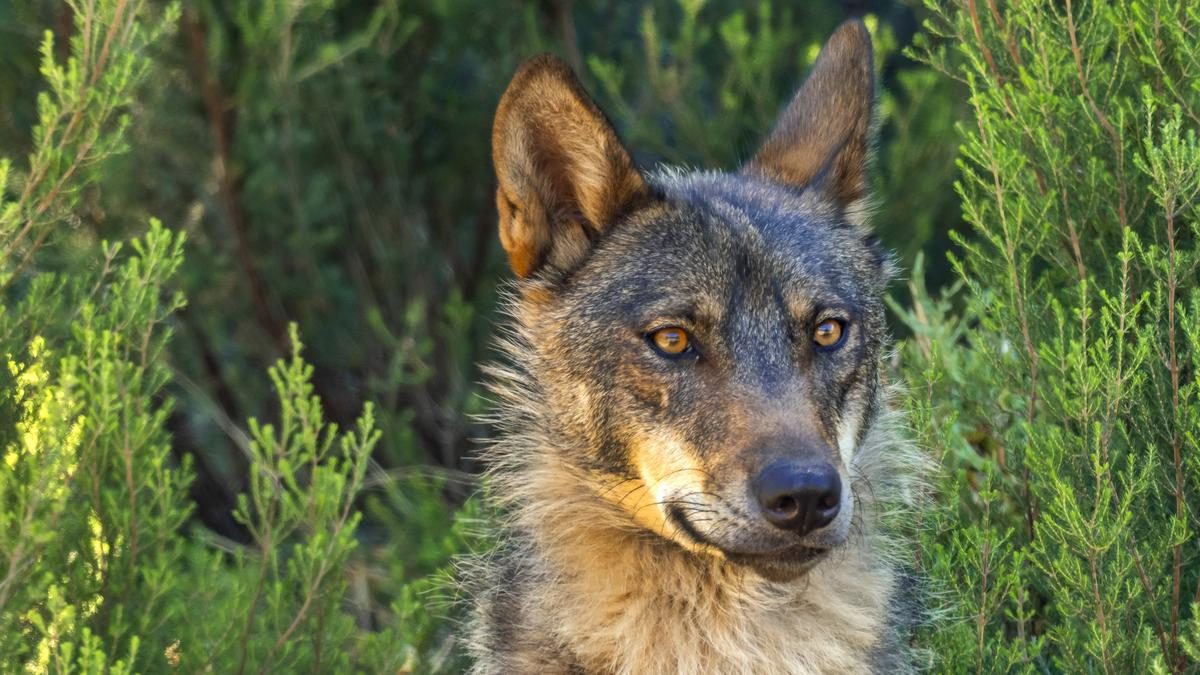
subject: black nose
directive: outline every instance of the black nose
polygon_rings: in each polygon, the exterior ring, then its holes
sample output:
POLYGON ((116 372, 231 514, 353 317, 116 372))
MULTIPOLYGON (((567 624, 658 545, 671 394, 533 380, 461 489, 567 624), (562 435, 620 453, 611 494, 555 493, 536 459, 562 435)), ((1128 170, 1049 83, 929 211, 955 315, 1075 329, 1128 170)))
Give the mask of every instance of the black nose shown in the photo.
POLYGON ((804 535, 827 525, 832 522, 839 512, 841 497, 841 481, 836 469, 828 463, 800 464, 780 462, 768 466, 753 483, 753 490, 766 520, 776 527, 804 535))

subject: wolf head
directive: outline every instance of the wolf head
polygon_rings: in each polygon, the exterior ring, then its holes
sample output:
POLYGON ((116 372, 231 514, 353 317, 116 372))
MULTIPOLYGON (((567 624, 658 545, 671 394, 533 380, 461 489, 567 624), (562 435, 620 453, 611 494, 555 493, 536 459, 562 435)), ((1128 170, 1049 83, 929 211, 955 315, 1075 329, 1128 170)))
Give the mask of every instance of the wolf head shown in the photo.
MULTIPOLYGON (((500 102, 493 137, 501 241, 519 281, 512 308, 515 324, 508 345, 514 366, 501 372, 497 389, 508 402, 499 424, 521 441, 503 446, 497 472, 524 474, 517 499, 538 499, 538 478, 554 473, 614 517, 699 554, 717 556, 775 578, 793 578, 848 540, 862 496, 852 467, 881 407, 879 364, 887 342, 882 296, 890 272, 887 258, 863 224, 875 83, 869 34, 854 20, 838 29, 756 155, 736 173, 639 171, 611 126, 564 63, 550 56, 535 57, 519 70, 500 102)), ((575 499, 561 499, 562 518, 594 516, 575 499)))

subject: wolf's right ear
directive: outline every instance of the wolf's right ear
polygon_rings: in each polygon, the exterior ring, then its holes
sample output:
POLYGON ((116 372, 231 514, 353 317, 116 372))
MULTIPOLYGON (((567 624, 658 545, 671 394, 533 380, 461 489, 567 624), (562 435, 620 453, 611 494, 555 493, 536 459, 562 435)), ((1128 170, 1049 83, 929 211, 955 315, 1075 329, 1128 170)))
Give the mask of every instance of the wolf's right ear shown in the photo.
POLYGON ((515 274, 526 278, 548 264, 566 268, 586 257, 595 236, 648 196, 648 187, 608 121, 583 89, 568 65, 555 56, 541 55, 526 61, 514 76, 500 101, 493 127, 493 160, 498 181, 497 200, 500 238, 515 274))

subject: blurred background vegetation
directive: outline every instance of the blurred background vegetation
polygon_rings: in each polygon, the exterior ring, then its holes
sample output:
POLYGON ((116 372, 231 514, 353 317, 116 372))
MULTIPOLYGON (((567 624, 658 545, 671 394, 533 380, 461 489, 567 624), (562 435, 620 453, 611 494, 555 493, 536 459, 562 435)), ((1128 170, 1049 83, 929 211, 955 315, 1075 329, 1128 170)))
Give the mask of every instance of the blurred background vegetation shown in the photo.
MULTIPOLYGON (((451 590, 444 581, 453 555, 484 546, 473 448, 488 432, 472 416, 486 409, 478 364, 491 358, 497 295, 507 277, 496 234, 489 143, 493 109, 518 62, 552 50, 573 65, 644 167, 664 163, 730 169, 749 156, 814 59, 823 40, 845 18, 863 16, 874 36, 881 81, 875 229, 898 255, 906 278, 894 286, 895 326, 918 433, 925 446, 944 454, 943 504, 927 527, 936 585, 977 616, 963 628, 923 640, 934 650, 998 669, 1050 671, 1070 663, 1074 634, 1053 632, 1063 584, 1022 577, 1030 557, 1006 558, 1004 591, 971 604, 981 587, 962 576, 998 545, 1048 551, 1030 532, 1009 540, 1033 508, 1021 447, 1036 436, 1037 360, 1006 358, 1012 344, 1052 338, 1061 306, 1047 302, 1033 330, 1002 288, 1036 276, 1034 298, 1053 297, 1073 284, 1070 250, 1038 248, 1047 241, 1080 245, 1080 236, 1025 234, 1014 250, 1032 250, 1017 270, 985 264, 1005 258, 974 110, 1026 114, 997 132, 1041 167, 1029 171, 1015 159, 993 170, 1007 179, 1033 181, 1026 211, 1065 233, 1075 211, 1049 209, 1046 195, 1071 195, 1099 223, 1126 206, 1111 174, 1132 170, 1141 139, 1166 113, 1140 115, 1138 86, 1154 82, 1161 109, 1196 101, 1196 8, 1181 2, 1092 3, 1078 48, 1074 24, 1040 5, 813 0, 10 0, 0 3, 0 344, 8 362, 1 413, 6 474, 0 474, 0 666, 6 671, 451 672, 459 668, 451 590), (1100 83, 1089 109, 1074 78, 1073 56, 1099 68, 1132 48, 1143 72, 1100 83), (1092 120, 1089 110, 1114 105, 1113 118, 1033 141, 1063 119, 1092 120), (953 538, 961 520, 978 525, 966 543, 953 538)), ((1131 608, 1138 618, 1110 627, 1164 653, 1182 672, 1180 586, 1199 582, 1179 535, 1162 535, 1173 556, 1146 558, 1176 573, 1171 629, 1143 631, 1153 612, 1123 597, 1106 602, 1131 608)), ((1155 182, 1131 183, 1128 221, 1150 227, 1155 182)), ((1118 260, 1113 231, 1099 227, 1081 239, 1096 261, 1118 260)), ((1177 399, 1167 440, 1178 449, 1186 425, 1177 399)), ((1193 370, 1175 368, 1174 389, 1186 404, 1193 370)), ((1133 581, 1127 557, 1114 561, 1113 589, 1133 581)), ((1095 282, 1122 296, 1120 270, 1095 282)), ((1061 425, 1073 434, 1098 408, 1061 425)), ((1181 506, 1167 528, 1185 529, 1189 521, 1181 506)))

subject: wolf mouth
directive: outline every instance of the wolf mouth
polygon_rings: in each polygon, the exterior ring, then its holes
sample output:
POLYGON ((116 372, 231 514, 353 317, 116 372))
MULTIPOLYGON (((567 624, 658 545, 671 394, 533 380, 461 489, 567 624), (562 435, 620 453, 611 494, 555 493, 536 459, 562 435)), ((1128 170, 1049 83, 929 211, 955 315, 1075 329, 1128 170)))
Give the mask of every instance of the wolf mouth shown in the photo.
POLYGON ((798 543, 788 544, 777 548, 753 552, 730 550, 717 544, 706 537, 690 522, 683 509, 676 505, 668 507, 668 517, 674 525, 696 543, 722 552, 727 559, 736 564, 756 567, 764 564, 775 565, 782 563, 789 566, 804 565, 815 562, 826 555, 830 549, 803 545, 798 543))
POLYGON ((819 560, 829 553, 829 549, 817 548, 800 545, 795 545, 782 549, 761 553, 726 553, 727 558, 734 563, 754 567, 768 564, 773 566, 781 564, 792 566, 808 565, 819 560))

